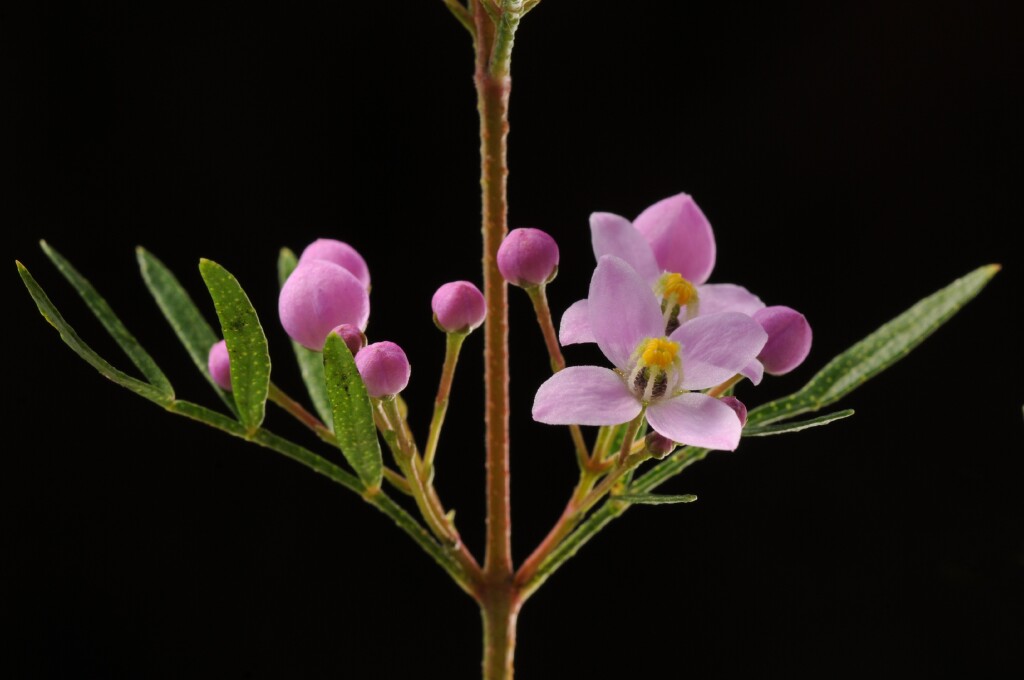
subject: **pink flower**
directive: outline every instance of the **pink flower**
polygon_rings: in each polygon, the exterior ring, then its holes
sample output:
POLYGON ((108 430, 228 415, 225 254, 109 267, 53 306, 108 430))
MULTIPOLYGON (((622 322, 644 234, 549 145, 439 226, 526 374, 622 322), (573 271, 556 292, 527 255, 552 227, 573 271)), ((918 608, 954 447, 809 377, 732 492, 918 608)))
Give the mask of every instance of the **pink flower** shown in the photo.
POLYGON ((323 260, 331 262, 349 271, 368 291, 370 287, 370 276, 368 267, 364 259, 358 251, 347 243, 338 240, 321 238, 314 241, 305 248, 300 256, 298 264, 301 265, 310 261, 323 260))
POLYGON ((208 356, 208 369, 215 383, 223 389, 227 391, 232 391, 229 354, 227 348, 225 340, 220 340, 211 347, 208 356))
POLYGON ((447 333, 469 333, 483 323, 486 316, 486 304, 484 296, 475 285, 467 281, 457 281, 444 284, 433 295, 431 305, 437 325, 447 333))
POLYGON ((410 363, 404 351, 395 342, 383 341, 370 344, 360 350, 355 357, 356 366, 366 386, 369 396, 375 398, 384 398, 400 393, 408 384, 411 373, 410 363))
POLYGON ((666 337, 663 313, 647 282, 626 261, 614 256, 601 257, 591 282, 587 319, 595 340, 616 370, 593 366, 570 367, 555 374, 538 389, 533 408, 534 420, 550 424, 613 425, 631 421, 646 406, 646 418, 652 429, 673 441, 708 448, 734 450, 738 444, 742 426, 734 410, 718 399, 694 392, 723 383, 752 362, 767 340, 767 334, 758 322, 741 313, 724 313, 702 316, 684 323, 666 337))
POLYGON ((556 273, 559 260, 559 252, 557 244, 551 236, 542 230, 531 228, 518 228, 510 231, 499 247, 497 254, 497 264, 504 279, 512 284, 523 287, 535 286, 549 282, 556 273))
MULTIPOLYGON (((746 288, 733 284, 705 284, 715 262, 716 248, 710 224, 691 197, 686 194, 678 194, 650 206, 632 223, 620 216, 609 213, 593 213, 590 219, 593 247, 596 258, 611 254, 625 260, 652 289, 662 309, 666 332, 671 332, 681 324, 698 316, 734 311, 751 317, 766 305, 746 288)), ((810 328, 801 314, 802 324, 787 323, 788 334, 768 347, 774 352, 768 359, 770 373, 781 374, 798 366, 810 347, 810 328), (775 361, 775 352, 784 356, 786 361, 775 361), (795 363, 789 360, 802 352, 803 356, 795 363), (787 366, 785 371, 772 370, 779 366, 787 366)), ((563 315, 559 331, 559 339, 562 345, 595 342, 589 323, 588 300, 580 300, 569 307, 563 315)), ((761 381, 765 368, 760 356, 739 372, 756 384, 761 381)), ((766 326, 766 330, 772 335, 773 329, 766 326)))
POLYGON ((279 314, 282 325, 292 339, 311 350, 321 351, 328 334, 340 324, 350 324, 363 331, 366 327, 370 311, 369 299, 366 289, 357 277, 341 266, 325 260, 311 260, 298 265, 281 289, 279 297, 279 314))

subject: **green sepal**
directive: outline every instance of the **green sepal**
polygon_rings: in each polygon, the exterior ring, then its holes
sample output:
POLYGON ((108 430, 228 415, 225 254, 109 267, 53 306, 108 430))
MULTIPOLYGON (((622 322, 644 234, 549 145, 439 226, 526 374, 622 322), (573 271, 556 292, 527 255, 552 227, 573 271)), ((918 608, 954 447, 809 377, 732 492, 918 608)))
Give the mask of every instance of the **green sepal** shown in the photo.
POLYGON ((977 295, 1000 269, 1000 265, 988 265, 979 268, 919 302, 832 360, 796 393, 759 406, 749 413, 748 426, 761 425, 791 418, 803 413, 816 411, 835 402, 902 358, 953 316, 959 309, 977 295))
POLYGON ((117 343, 150 384, 163 393, 170 399, 174 399, 174 390, 169 380, 150 355, 120 320, 106 301, 95 289, 90 282, 77 271, 70 262, 44 240, 39 245, 58 270, 75 289, 94 315, 102 324, 108 333, 117 343))
POLYGON ((371 404, 365 385, 358 371, 352 354, 341 338, 332 332, 326 340, 323 355, 324 369, 326 378, 327 394, 332 407, 336 437, 342 453, 364 484, 370 489, 379 488, 383 475, 383 461, 371 404))
POLYGON ((119 385, 151 401, 165 406, 173 402, 174 397, 146 382, 130 376, 111 365, 86 344, 77 333, 65 320, 44 291, 21 262, 16 262, 20 276, 43 317, 58 331, 62 339, 73 351, 107 378, 119 385))
POLYGON ((749 427, 745 427, 742 433, 743 437, 755 437, 775 435, 799 431, 825 425, 835 421, 847 418, 854 414, 854 409, 847 409, 823 415, 812 419, 795 422, 787 422, 749 427))
POLYGON ((220 265, 210 260, 202 259, 200 263, 200 272, 212 297, 229 353, 232 390, 240 421, 251 435, 255 433, 263 422, 270 381, 271 365, 267 341, 255 310, 236 278, 220 265))
POLYGON ((232 413, 237 417, 238 413, 232 394, 224 390, 213 380, 208 368, 209 349, 220 339, 173 273, 155 256, 139 246, 136 250, 136 257, 143 280, 158 306, 196 366, 232 413))
MULTIPOLYGON (((326 383, 323 358, 321 353, 306 348, 292 340, 292 347, 305 385, 311 401, 320 418, 328 427, 333 429, 333 417, 330 400, 327 395, 326 383)), ((294 252, 287 248, 282 248, 277 262, 279 285, 282 287, 297 265, 298 261, 294 252)))

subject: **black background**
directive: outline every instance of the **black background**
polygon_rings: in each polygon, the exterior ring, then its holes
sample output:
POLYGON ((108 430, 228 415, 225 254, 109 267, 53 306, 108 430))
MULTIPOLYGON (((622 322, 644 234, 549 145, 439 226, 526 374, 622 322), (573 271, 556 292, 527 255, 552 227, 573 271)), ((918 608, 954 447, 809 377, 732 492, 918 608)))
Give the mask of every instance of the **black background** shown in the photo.
MULTIPOLYGON (((557 311, 584 295, 592 265, 586 215, 598 209, 634 216, 649 203, 684 190, 694 195, 716 229, 720 257, 712 280, 742 282, 769 302, 804 310, 816 331, 811 357, 796 373, 739 393, 751 406, 796 388, 833 355, 925 295, 981 264, 998 261, 1006 267, 983 294, 911 357, 848 398, 854 419, 788 437, 747 440, 736 454, 716 453, 665 488, 701 496, 690 506, 634 509, 589 545, 528 603, 520 619, 518 671, 525 678, 885 672, 932 676, 1019 669, 1024 639, 1020 293, 1021 17, 1008 2, 738 4, 546 0, 522 25, 516 41, 509 189, 512 225, 546 228, 561 245, 561 274, 549 291, 557 311)), ((151 351, 185 399, 215 403, 140 282, 132 249, 142 243, 173 268, 213 317, 194 264, 204 255, 235 272, 265 319, 278 383, 298 394, 301 382, 276 317, 276 249, 331 235, 361 248, 374 273, 371 337, 401 342, 413 361, 412 424, 423 434, 444 344, 430 323, 429 296, 445 280, 479 277, 477 142, 469 38, 437 1, 234 7, 92 3, 74 8, 41 3, 4 21, 8 75, 4 159, 14 176, 3 199, 8 357, 2 484, 4 664, 8 677, 402 677, 422 668, 437 677, 472 678, 478 673, 479 622, 475 608, 424 555, 359 499, 280 456, 172 417, 100 378, 62 345, 25 296, 10 260, 25 261, 80 333, 115 364, 128 364, 34 244, 44 236, 84 271, 151 351)), ((547 365, 524 295, 512 290, 514 551, 521 560, 557 517, 574 481, 574 461, 564 432, 530 422, 527 407, 547 365)), ((480 336, 468 341, 440 457, 438 485, 473 550, 480 552, 483 527, 480 336)), ((313 447, 317 443, 272 409, 267 425, 313 447)), ((572 348, 569 362, 597 361, 591 350, 572 348)))

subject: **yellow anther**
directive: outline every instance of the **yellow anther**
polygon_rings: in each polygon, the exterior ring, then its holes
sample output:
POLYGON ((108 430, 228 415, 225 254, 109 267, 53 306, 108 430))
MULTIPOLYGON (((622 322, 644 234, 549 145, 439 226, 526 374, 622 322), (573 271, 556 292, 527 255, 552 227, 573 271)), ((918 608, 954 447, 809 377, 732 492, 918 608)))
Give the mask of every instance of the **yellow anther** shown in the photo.
POLYGON ((659 285, 663 299, 667 300, 674 299, 675 303, 681 306, 687 305, 697 294, 695 286, 679 274, 675 273, 669 273, 662 276, 659 285))
POLYGON ((641 361, 643 365, 650 367, 656 367, 663 370, 669 367, 675 360, 680 347, 679 343, 663 338, 650 338, 645 341, 641 353, 641 361))

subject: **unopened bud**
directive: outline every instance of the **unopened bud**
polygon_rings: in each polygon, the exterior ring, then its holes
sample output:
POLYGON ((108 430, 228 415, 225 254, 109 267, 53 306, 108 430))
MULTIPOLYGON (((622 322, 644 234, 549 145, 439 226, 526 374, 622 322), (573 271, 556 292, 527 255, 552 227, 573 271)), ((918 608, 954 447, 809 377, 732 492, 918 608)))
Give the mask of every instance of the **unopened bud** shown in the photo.
POLYGON ((349 324, 365 330, 369 315, 369 298, 365 288, 353 274, 339 265, 324 260, 310 260, 299 265, 282 287, 279 298, 279 314, 282 325, 290 337, 307 348, 322 352, 324 343, 331 330, 342 324, 349 324))
POLYGON ((355 358, 355 362, 370 397, 379 399, 397 394, 404 390, 410 379, 411 369, 407 356, 397 344, 387 341, 369 344, 359 351, 355 358))
POLYGON ((370 287, 370 276, 368 267, 365 261, 358 251, 348 244, 339 240, 321 238, 308 245, 303 251, 299 259, 299 264, 317 260, 324 260, 338 265, 352 273, 368 291, 370 287))
POLYGON ((741 427, 745 426, 747 419, 747 408, 739 399, 733 396, 727 396, 720 399, 721 402, 733 410, 736 414, 740 422, 741 427))
POLYGON ((520 228, 511 231, 500 245, 497 255, 497 263, 502 276, 510 283, 523 287, 528 287, 547 283, 556 276, 559 259, 558 246, 554 239, 544 231, 533 228, 520 228))
POLYGON ((652 454, 655 458, 660 459, 664 458, 672 452, 676 447, 676 443, 657 432, 653 431, 645 437, 645 447, 646 451, 652 454))
POLYGON ((208 370, 215 383, 227 392, 232 390, 229 356, 225 340, 220 340, 211 347, 208 357, 208 370))
POLYGON ((786 306, 770 306, 757 311, 753 316, 761 325, 768 334, 768 339, 758 358, 762 363, 766 372, 773 375, 780 375, 790 372, 802 363, 809 353, 812 342, 812 331, 804 315, 786 306))
POLYGON ((338 335, 342 339, 353 356, 355 356, 367 343, 366 336, 356 327, 350 324, 343 324, 334 328, 331 332, 338 335))
POLYGON ((431 305, 437 325, 447 333, 469 333, 483 323, 486 315, 486 303, 483 295, 475 285, 467 281, 457 281, 444 284, 433 295, 431 305))

